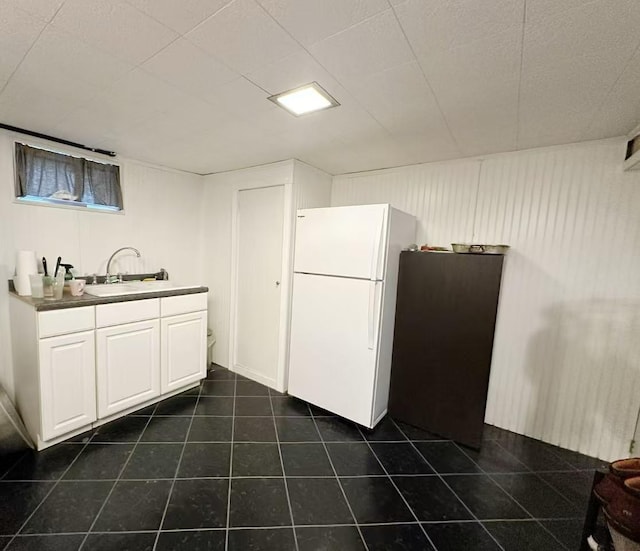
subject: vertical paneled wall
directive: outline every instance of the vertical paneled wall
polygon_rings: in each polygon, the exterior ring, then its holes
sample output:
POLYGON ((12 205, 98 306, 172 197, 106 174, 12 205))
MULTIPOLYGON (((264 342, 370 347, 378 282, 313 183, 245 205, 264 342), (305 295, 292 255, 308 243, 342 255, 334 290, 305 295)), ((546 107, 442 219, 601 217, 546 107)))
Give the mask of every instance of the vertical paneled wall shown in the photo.
POLYGON ((640 173, 622 173, 624 141, 613 140, 498 155, 476 160, 465 160, 334 177, 332 205, 389 202, 419 218, 418 242, 444 246, 457 241, 510 244, 512 248, 506 260, 497 325, 486 421, 498 426, 605 459, 627 456, 640 404, 640 173))

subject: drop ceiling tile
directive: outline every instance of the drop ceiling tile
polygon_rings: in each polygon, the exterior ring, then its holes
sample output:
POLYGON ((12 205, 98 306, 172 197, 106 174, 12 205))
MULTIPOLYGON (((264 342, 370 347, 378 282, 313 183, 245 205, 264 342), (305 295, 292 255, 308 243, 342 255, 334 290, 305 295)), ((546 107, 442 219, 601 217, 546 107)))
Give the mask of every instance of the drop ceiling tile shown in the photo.
POLYGON ((157 135, 176 138, 186 138, 180 142, 189 145, 195 133, 211 132, 215 133, 221 124, 231 122, 232 118, 227 111, 195 98, 191 98, 187 101, 182 101, 175 104, 158 113, 156 117, 149 119, 142 125, 144 130, 150 135, 157 135))
POLYGON ((564 0, 560 1, 556 0, 527 0, 526 9, 526 20, 527 24, 536 24, 555 17, 569 10, 582 7, 589 4, 600 0, 564 0))
POLYGON ((274 94, 292 89, 310 82, 316 81, 340 102, 341 96, 345 93, 342 87, 329 72, 324 69, 309 53, 303 50, 298 50, 292 54, 262 67, 248 74, 247 78, 271 94, 274 94))
MULTIPOLYGON (((124 136, 133 139, 142 139, 146 141, 150 138, 147 131, 144 136, 135 134, 141 128, 146 121, 159 116, 158 112, 151 110, 143 110, 137 106, 126 108, 122 106, 114 106, 105 101, 93 101, 87 106, 77 108, 65 114, 53 127, 55 134, 72 140, 97 144, 96 147, 113 148, 109 144, 124 136)), ((131 157, 130 152, 125 153, 131 157)))
POLYGON ((598 108, 582 139, 594 139, 625 135, 634 129, 640 122, 640 96, 638 92, 640 80, 640 49, 635 54, 619 79, 598 108))
POLYGON ((579 140, 588 127, 596 111, 605 99, 619 71, 614 64, 609 63, 606 57, 584 55, 573 59, 570 63, 562 62, 523 72, 521 84, 520 101, 520 127, 519 134, 522 141, 518 145, 535 143, 536 140, 552 139, 557 144, 558 136, 571 142, 579 140))
POLYGON ((27 56, 20 65, 13 75, 3 94, 15 93, 18 97, 24 90, 32 94, 37 94, 45 99, 49 97, 67 100, 78 107, 97 95, 101 92, 100 88, 77 79, 55 66, 34 62, 27 56))
POLYGON ((373 137, 369 139, 360 139, 356 142, 345 141, 333 150, 329 150, 323 159, 314 154, 308 155, 304 161, 313 164, 319 160, 322 162, 322 166, 328 166, 328 171, 333 174, 337 174, 364 171, 373 166, 380 168, 387 168, 401 165, 402 149, 389 135, 384 137, 373 137), (306 159, 313 159, 311 162, 306 159))
POLYGON ((638 31, 640 24, 640 2, 633 0, 621 0, 615 3, 619 9, 611 9, 611 2, 605 1, 590 2, 579 7, 548 15, 535 23, 527 23, 524 36, 523 70, 540 70, 549 64, 570 63, 579 56, 599 55, 605 57, 612 63, 618 64, 620 70, 629 59, 640 42, 638 31))
POLYGON ((121 78, 114 82, 112 86, 103 92, 102 99, 114 106, 140 106, 145 110, 162 110, 171 106, 180 101, 188 101, 188 96, 176 88, 141 69, 137 68, 131 71, 121 78))
MULTIPOLYGON (((0 56, 0 92, 4 87, 10 77, 16 69, 23 58, 23 54, 19 54, 9 51, 4 51, 2 56, 0 56)), ((0 93, 0 99, 1 97, 1 91, 0 93)))
POLYGON ((202 98, 210 98, 214 96, 214 91, 221 86, 239 78, 238 74, 227 67, 183 38, 177 40, 148 60, 141 66, 144 70, 169 83, 189 93, 202 98))
POLYGON ((86 43, 54 25, 48 25, 30 51, 25 61, 34 66, 46 68, 53 67, 76 80, 99 86, 105 86, 120 78, 133 69, 133 65, 125 62, 86 43))
POLYGON ((447 133, 434 134, 432 131, 418 132, 404 132, 400 134, 392 134, 392 138, 401 151, 400 165, 407 165, 444 160, 455 158, 459 158, 462 154, 458 147, 447 133))
POLYGON ((47 133, 70 112, 74 109, 75 105, 71 100, 42 95, 35 91, 11 89, 8 85, 0 99, 0 119, 3 123, 36 131, 47 133))
POLYGON ((131 5, 172 29, 182 34, 192 29, 198 24, 231 2, 233 0, 181 0, 177 2, 174 0, 125 0, 131 5))
POLYGON ((5 0, 1 3, 3 11, 8 6, 16 7, 47 22, 50 21, 64 2, 64 0, 5 0))
POLYGON ((46 25, 43 21, 33 16, 28 14, 9 3, 4 2, 0 2, 0 51, 5 52, 11 52, 15 55, 24 55, 34 43, 46 25))
POLYGON ((521 29, 523 22, 524 0, 495 0, 489 3, 475 0, 452 0, 444 2, 440 0, 409 0, 396 6, 394 10, 417 56, 429 56, 435 53, 478 41, 488 36, 501 33, 510 28, 521 29))
POLYGON ((332 74, 339 79, 352 80, 383 71, 392 67, 406 63, 414 59, 413 55, 398 23, 390 9, 348 29, 312 45, 309 49, 313 56, 332 74))
POLYGON ((271 95, 244 77, 241 77, 214 89, 215 103, 235 114, 241 117, 248 117, 271 110, 279 109, 275 104, 267 99, 271 95))
POLYGON ((419 55, 418 60, 423 69, 427 79, 432 85, 437 97, 441 91, 446 94, 448 90, 463 87, 474 87, 476 83, 481 83, 502 78, 518 78, 521 60, 521 34, 519 29, 513 27, 503 32, 486 36, 471 43, 466 44, 444 51, 435 52, 429 55, 419 55))
POLYGON ((147 59, 178 37, 176 33, 123 1, 115 0, 67 0, 53 20, 55 24, 90 44, 127 62, 136 65, 147 59))
POLYGON ((237 0, 221 10, 185 35, 187 39, 210 54, 222 60, 231 68, 241 74, 246 74, 268 63, 291 54, 300 47, 254 0, 237 0))
POLYGON ((443 116, 432 92, 426 82, 421 69, 417 62, 410 62, 348 83, 348 89, 362 106, 391 133, 411 132, 429 129, 435 134, 442 133, 448 134, 443 116))
POLYGON ((325 38, 342 31, 390 7, 386 0, 324 0, 320 2, 316 0, 258 0, 263 7, 295 38, 303 45, 308 46, 325 38))

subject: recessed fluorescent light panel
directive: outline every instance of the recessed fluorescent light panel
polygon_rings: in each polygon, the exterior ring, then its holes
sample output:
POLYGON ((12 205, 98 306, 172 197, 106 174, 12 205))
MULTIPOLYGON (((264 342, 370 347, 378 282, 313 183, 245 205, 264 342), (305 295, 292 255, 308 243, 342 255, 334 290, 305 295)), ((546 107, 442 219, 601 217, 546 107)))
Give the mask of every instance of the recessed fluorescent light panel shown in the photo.
POLYGON ((337 101, 320 86, 315 82, 278 94, 269 97, 268 99, 287 110, 294 115, 298 116, 317 111, 322 110, 340 105, 337 101))

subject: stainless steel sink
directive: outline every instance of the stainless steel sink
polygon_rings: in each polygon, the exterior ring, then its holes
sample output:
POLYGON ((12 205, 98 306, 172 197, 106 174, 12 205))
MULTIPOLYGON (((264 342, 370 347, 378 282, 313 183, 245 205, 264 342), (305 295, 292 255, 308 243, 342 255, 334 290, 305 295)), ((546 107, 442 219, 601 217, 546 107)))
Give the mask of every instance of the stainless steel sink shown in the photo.
POLYGON ((173 290, 193 288, 195 286, 181 286, 169 281, 165 280, 163 281, 151 281, 147 282, 141 281, 133 281, 121 283, 88 285, 85 288, 85 293, 93 296, 102 297, 107 297, 155 292, 165 290, 173 290))

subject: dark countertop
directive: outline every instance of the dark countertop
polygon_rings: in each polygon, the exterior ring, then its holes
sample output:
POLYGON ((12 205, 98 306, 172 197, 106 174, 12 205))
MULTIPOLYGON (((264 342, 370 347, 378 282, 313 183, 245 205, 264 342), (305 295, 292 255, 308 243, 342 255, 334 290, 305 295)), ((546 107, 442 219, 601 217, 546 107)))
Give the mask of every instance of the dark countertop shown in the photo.
POLYGON ((193 287, 159 291, 104 297, 98 297, 90 295, 86 293, 79 297, 72 296, 65 293, 62 299, 57 300, 53 299, 33 298, 30 296, 20 296, 11 288, 9 294, 34 307, 36 311, 46 311, 86 306, 90 306, 155 298, 162 297, 167 297, 208 292, 208 287, 204 286, 195 286, 193 287))

